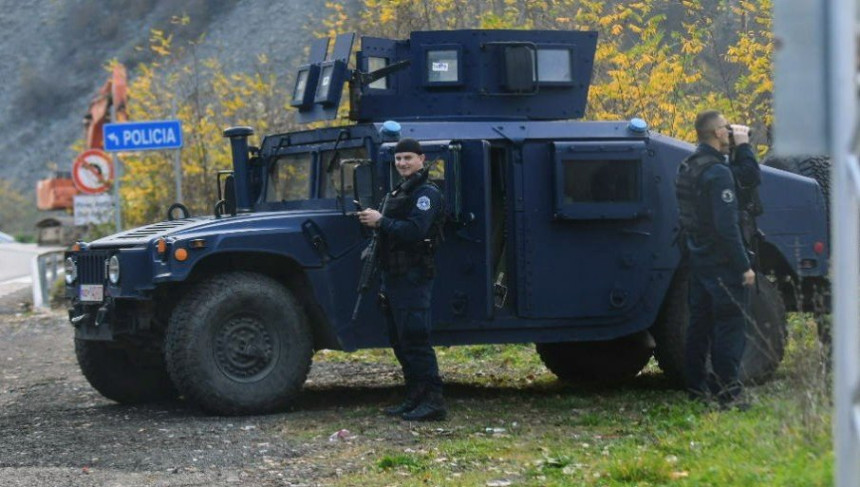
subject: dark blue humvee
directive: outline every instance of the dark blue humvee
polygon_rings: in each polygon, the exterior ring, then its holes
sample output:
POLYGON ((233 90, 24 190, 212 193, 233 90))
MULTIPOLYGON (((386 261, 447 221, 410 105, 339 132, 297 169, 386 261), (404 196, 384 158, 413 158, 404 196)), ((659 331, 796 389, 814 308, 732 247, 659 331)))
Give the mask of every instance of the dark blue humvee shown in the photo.
MULTIPOLYGON (((344 84, 349 83, 351 125, 265 136, 260 147, 249 147, 250 127, 226 129, 233 153, 234 171, 218 175, 219 197, 213 216, 191 217, 179 207, 168 220, 78 245, 66 255, 67 290, 79 364, 90 383, 105 396, 125 404, 180 394, 210 412, 221 414, 257 413, 281 409, 297 398, 316 349, 352 350, 387 346, 385 327, 371 289, 353 321, 362 253, 370 236, 354 217, 354 199, 371 206, 396 182, 392 150, 399 135, 421 140, 432 178, 444 192, 446 221, 433 302, 434 340, 439 345, 533 342, 548 368, 565 380, 603 382, 634 377, 653 354, 670 378, 680 380, 686 319, 686 273, 678 243, 678 214, 674 186, 676 167, 694 146, 647 130, 645 121, 583 121, 597 36, 594 32, 468 30, 413 33, 407 41, 365 37, 350 70, 351 35, 339 36, 329 56, 326 39, 313 44, 310 62, 299 68, 291 102, 303 122, 335 118, 344 84)), ((750 381, 766 379, 780 363, 785 340, 785 303, 797 308, 827 282, 828 253, 825 205, 816 181, 763 166, 761 229, 766 237, 758 248, 761 278, 755 293, 743 377, 750 381)))

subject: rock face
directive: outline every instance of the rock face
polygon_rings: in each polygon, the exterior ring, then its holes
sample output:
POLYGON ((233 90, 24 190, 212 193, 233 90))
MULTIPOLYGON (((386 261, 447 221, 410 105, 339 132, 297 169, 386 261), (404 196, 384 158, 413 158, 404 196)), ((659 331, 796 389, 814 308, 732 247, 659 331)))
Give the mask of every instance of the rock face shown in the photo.
POLYGON ((4 33, 0 48, 0 107, 0 155, 1 178, 10 180, 17 189, 28 195, 34 195, 35 182, 53 168, 69 171, 75 154, 71 147, 83 134, 81 121, 90 99, 108 77, 103 64, 114 58, 126 64, 133 80, 136 65, 150 60, 147 46, 151 28, 176 32, 174 44, 206 35, 197 50, 198 58, 218 57, 228 70, 248 70, 258 54, 266 54, 286 81, 300 61, 304 48, 324 11, 324 3, 298 0, 68 0, 35 0, 31 2, 0 0, 0 32, 4 33), (192 23, 177 30, 171 19, 187 13, 192 23))

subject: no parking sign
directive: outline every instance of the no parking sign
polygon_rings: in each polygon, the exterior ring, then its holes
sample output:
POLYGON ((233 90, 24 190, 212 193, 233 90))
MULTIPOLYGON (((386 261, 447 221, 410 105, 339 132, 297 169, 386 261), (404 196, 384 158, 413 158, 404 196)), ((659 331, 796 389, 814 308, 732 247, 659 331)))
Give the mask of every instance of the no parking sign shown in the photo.
POLYGON ((114 179, 114 169, 112 161, 109 155, 103 151, 98 149, 91 149, 85 151, 78 155, 73 164, 72 173, 73 182, 80 192, 88 194, 99 194, 108 190, 111 186, 114 179))

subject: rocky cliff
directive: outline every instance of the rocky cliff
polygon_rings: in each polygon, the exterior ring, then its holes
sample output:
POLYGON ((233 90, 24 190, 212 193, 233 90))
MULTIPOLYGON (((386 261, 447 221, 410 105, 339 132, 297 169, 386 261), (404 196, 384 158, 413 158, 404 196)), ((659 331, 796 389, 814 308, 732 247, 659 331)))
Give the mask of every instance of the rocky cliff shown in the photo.
POLYGON ((35 182, 55 167, 60 170, 70 170, 75 154, 71 145, 82 137, 82 119, 90 99, 107 78, 104 64, 114 57, 127 65, 130 78, 135 77, 135 65, 151 60, 147 47, 151 29, 175 30, 171 19, 187 14, 192 23, 176 31, 175 43, 205 37, 196 52, 201 58, 217 56, 228 70, 249 69, 255 56, 264 52, 276 66, 283 66, 282 73, 286 82, 309 40, 324 9, 324 2, 300 0, 62 0, 0 0, 0 32, 4 33, 0 45, 0 107, 0 156, 1 178, 10 180, 16 188, 28 195, 33 195, 35 182))

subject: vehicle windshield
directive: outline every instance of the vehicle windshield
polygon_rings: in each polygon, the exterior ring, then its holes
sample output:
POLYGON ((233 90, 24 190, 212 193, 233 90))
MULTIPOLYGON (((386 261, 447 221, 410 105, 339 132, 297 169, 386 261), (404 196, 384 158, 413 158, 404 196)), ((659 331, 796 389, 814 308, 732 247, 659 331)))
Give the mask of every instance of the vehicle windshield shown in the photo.
POLYGON ((266 202, 275 202, 305 200, 309 199, 311 195, 310 178, 313 153, 298 153, 284 156, 280 158, 271 166, 266 196, 266 202))

